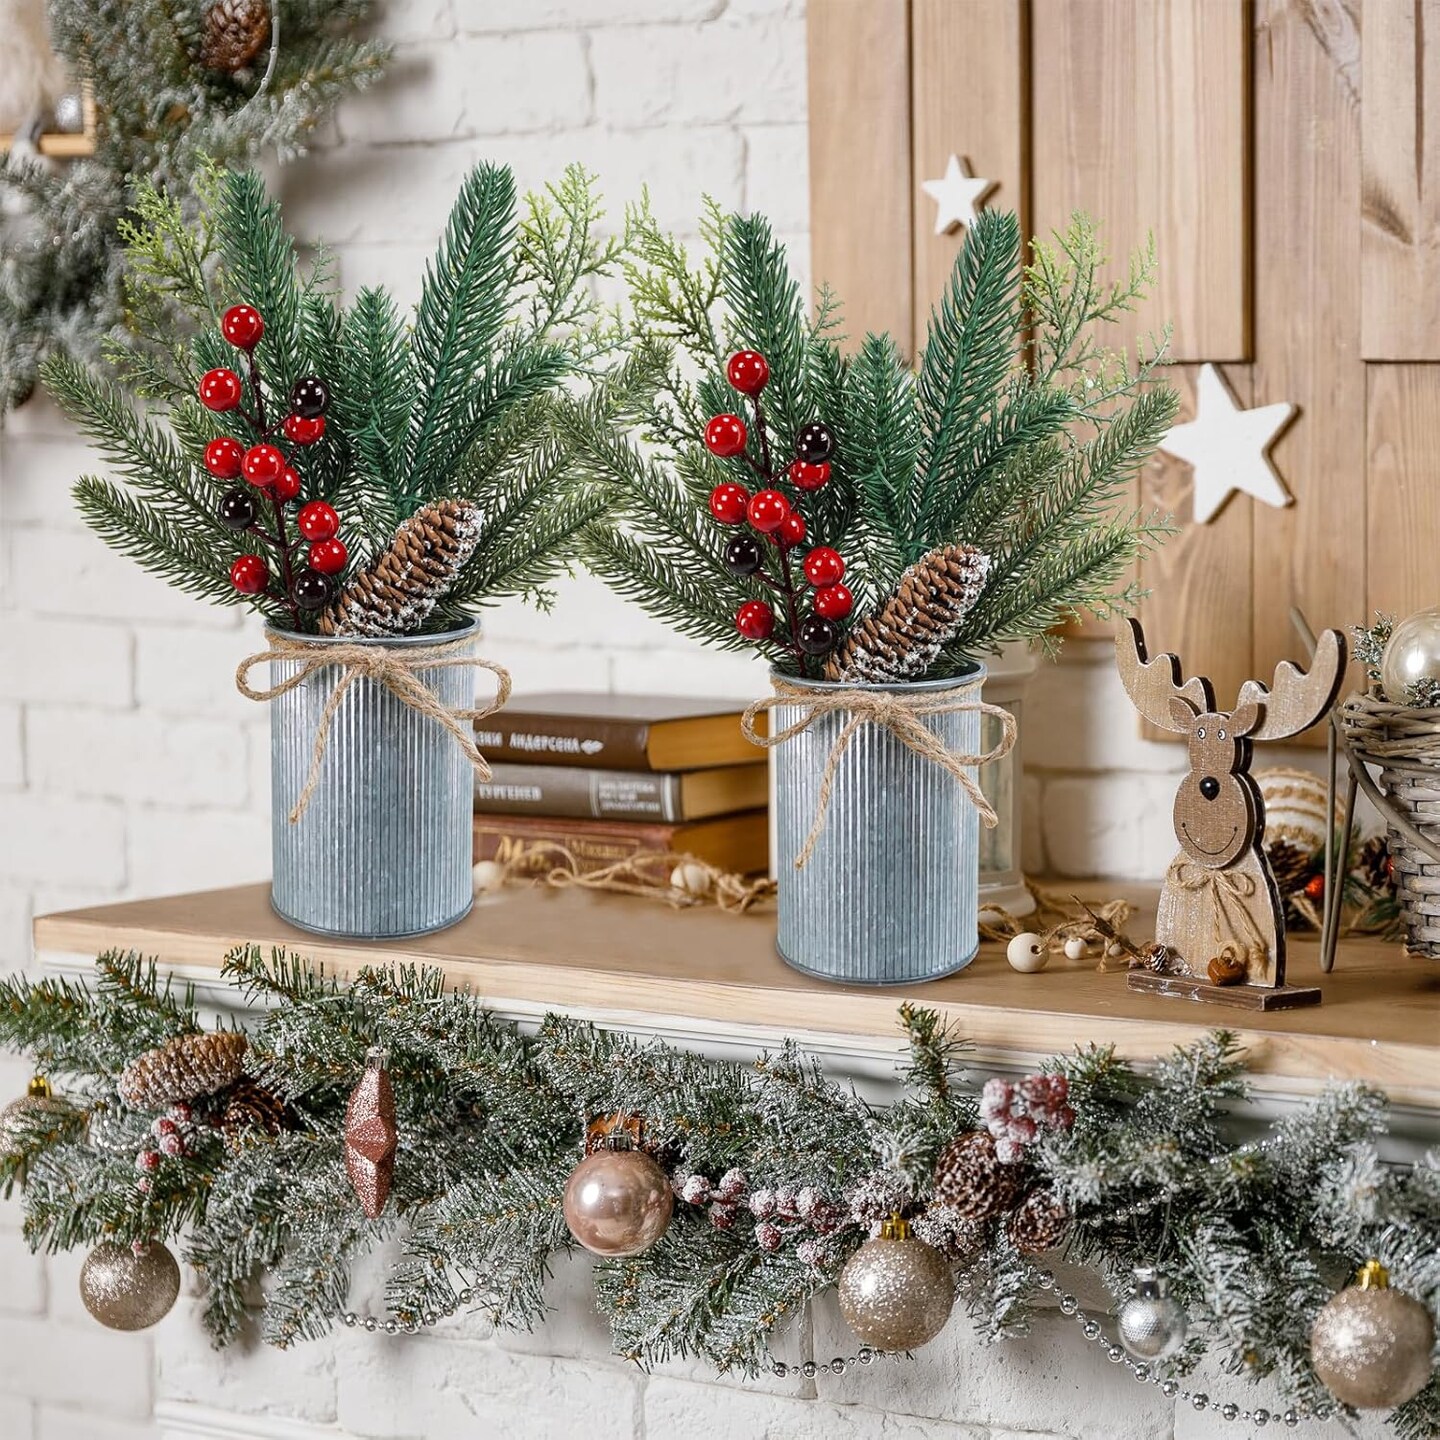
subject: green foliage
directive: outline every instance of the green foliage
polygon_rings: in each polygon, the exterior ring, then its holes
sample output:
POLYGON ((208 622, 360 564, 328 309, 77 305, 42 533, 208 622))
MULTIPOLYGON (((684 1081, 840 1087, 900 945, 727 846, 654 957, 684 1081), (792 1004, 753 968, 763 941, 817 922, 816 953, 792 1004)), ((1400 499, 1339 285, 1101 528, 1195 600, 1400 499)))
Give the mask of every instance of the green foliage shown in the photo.
MULTIPOLYGON (((0 170, 0 415, 31 393, 45 358, 58 355, 89 365, 125 320, 127 304, 121 275, 127 211, 147 187, 165 198, 177 218, 192 213, 214 163, 248 163, 267 152, 286 160, 303 152, 311 132, 345 96, 378 80, 389 55, 385 45, 352 37, 371 11, 370 0, 318 5, 312 0, 271 0, 278 39, 273 68, 267 76, 268 49, 253 66, 231 75, 199 63, 203 5, 177 5, 171 0, 48 0, 51 40, 72 75, 84 82, 96 104, 95 154, 53 169, 12 157, 0 170)), ((187 281, 192 296, 202 277, 196 272, 187 281)))
MULTIPOLYGON (((185 1235, 185 1253, 204 1279, 206 1324, 219 1344, 236 1339, 252 1324, 256 1272, 267 1272, 259 1330, 278 1346, 325 1334, 347 1305, 351 1263, 383 1242, 399 1246, 387 1293, 398 1326, 472 1307, 503 1328, 531 1327, 543 1318, 553 1256, 573 1248, 560 1200, 594 1117, 642 1116, 645 1143, 678 1187, 702 1175, 713 1193, 731 1172, 741 1177, 742 1203, 677 1201, 669 1231, 648 1253, 595 1265, 595 1295, 619 1353, 645 1363, 696 1355, 724 1370, 764 1365, 771 1334, 831 1284, 868 1232, 854 1199, 877 1175, 900 1176, 917 1228, 925 1223, 936 1156, 954 1136, 976 1126, 976 1097, 960 1067, 966 1048, 934 1012, 904 1005, 899 1020, 908 1042, 898 1099, 874 1104, 832 1080, 792 1043, 747 1065, 717 1060, 551 1015, 531 1034, 494 1020, 473 995, 448 990, 439 972, 379 966, 343 984, 290 954, 243 947, 227 958, 224 977, 255 1010, 247 1068, 287 1098, 298 1124, 275 1138, 257 1131, 229 1150, 202 1128, 186 1156, 164 1158, 146 1195, 136 1189, 133 1154, 149 1140, 151 1115, 128 1110, 114 1088, 119 1071, 143 1050, 200 1027, 192 1002, 137 956, 102 955, 96 989, 60 980, 0 982, 0 1046, 24 1048, 55 1078, 66 1107, 28 1130, 0 1166, 8 1180, 25 1168, 25 1236, 39 1249, 185 1235), (345 1105, 372 1045, 384 1046, 395 1089, 400 1142, 390 1207, 379 1222, 366 1222, 344 1179, 345 1105), (826 1208, 823 1228, 782 1213, 769 1249, 742 1199, 790 1192, 826 1208)), ((1379 1258, 1398 1285, 1433 1308, 1440 1300, 1440 1152, 1401 1167, 1381 1160, 1386 1105, 1377 1093, 1355 1085, 1332 1088, 1267 1128, 1242 1115, 1249 1096, 1236 1037, 1220 1031, 1140 1072, 1105 1047, 1054 1059, 1047 1068, 1066 1076, 1077 1119, 1069 1131, 1047 1132, 1026 1159, 1026 1185, 1050 1184, 1073 1212, 1064 1258, 1096 1267, 1116 1298, 1126 1296, 1134 1265, 1159 1266, 1192 1318, 1190 1341, 1169 1372, 1183 1375, 1208 1350, 1238 1377, 1272 1377, 1290 1402, 1328 1402, 1307 1358, 1314 1313, 1363 1259, 1379 1258)), ((997 1338, 1023 1327, 1038 1275, 992 1220, 980 1252, 961 1264, 956 1284, 981 1333, 997 1338)), ((1403 1440, 1437 1433, 1440 1389, 1434 1384, 1391 1418, 1403 1440)))
MULTIPOLYGON (((423 505, 445 498, 473 499, 486 517, 480 544, 432 624, 508 594, 545 598, 544 586, 573 534, 598 517, 604 494, 575 474, 558 416, 605 430, 617 410, 632 406, 656 367, 645 351, 606 374, 615 329, 589 289, 618 262, 619 244, 596 236, 601 213, 588 174, 573 167, 558 184, 518 206, 509 170, 481 164, 466 178, 425 279, 412 326, 385 290, 366 288, 343 309, 325 252, 304 265, 275 202, 255 173, 201 173, 197 218, 153 185, 139 184, 134 215, 126 222, 128 343, 109 352, 119 382, 100 379, 75 362, 56 356, 46 365, 47 384, 116 471, 116 479, 85 478, 75 491, 82 514, 103 539, 173 585, 221 604, 242 603, 227 581, 231 560, 271 538, 237 536, 219 524, 214 506, 228 485, 211 479, 201 463, 207 441, 228 431, 245 446, 270 438, 297 378, 317 373, 332 383, 325 437, 291 456, 304 487, 295 504, 322 497, 341 511, 353 569, 389 545, 397 526, 423 505), (252 372, 218 334, 218 316, 241 299, 257 307, 266 322, 252 372), (198 376, 217 365, 241 371, 246 393, 240 411, 211 416, 194 398, 198 376), (593 384, 577 393, 570 380, 583 373, 593 384)), ((251 601, 274 623, 295 624, 284 597, 273 589, 251 601)))
MULTIPOLYGON (((707 212, 702 226, 707 252, 697 264, 640 208, 632 217, 636 256, 627 268, 636 336, 672 350, 671 371, 635 416, 634 435, 591 434, 581 447, 592 474, 615 493, 612 518, 586 532, 586 562, 616 588, 681 631, 730 649, 749 645, 734 630, 734 613, 745 600, 772 598, 765 577, 736 579, 718 562, 728 531, 710 518, 706 502, 713 485, 729 480, 754 488, 770 476, 806 518, 808 541, 840 549, 860 616, 889 596, 904 569, 939 546, 971 542, 991 555, 991 573, 980 601, 929 673, 938 678, 1007 640, 1045 638, 1057 623, 1083 610, 1106 616, 1139 598, 1129 577, 1138 556, 1168 532, 1161 518, 1134 513, 1126 502, 1136 472, 1175 417, 1175 396, 1153 382, 1160 346, 1130 360, 1103 345, 1097 335, 1142 296, 1153 273, 1153 256, 1138 255, 1121 283, 1101 283, 1106 258, 1090 223, 1080 216, 1050 243, 1035 242, 1026 267, 1015 215, 987 212, 970 228, 948 285, 932 313, 918 370, 912 373, 894 338, 870 335, 847 354, 840 346, 838 306, 822 291, 814 319, 766 220, 707 212), (744 457, 717 461, 702 445, 707 418, 745 406, 723 379, 725 357, 740 346, 765 354, 771 373, 744 457), (782 474, 797 430, 819 418, 836 436, 830 483, 818 492, 797 493, 782 474)), ((786 671, 799 669, 783 620, 766 652, 786 671)))

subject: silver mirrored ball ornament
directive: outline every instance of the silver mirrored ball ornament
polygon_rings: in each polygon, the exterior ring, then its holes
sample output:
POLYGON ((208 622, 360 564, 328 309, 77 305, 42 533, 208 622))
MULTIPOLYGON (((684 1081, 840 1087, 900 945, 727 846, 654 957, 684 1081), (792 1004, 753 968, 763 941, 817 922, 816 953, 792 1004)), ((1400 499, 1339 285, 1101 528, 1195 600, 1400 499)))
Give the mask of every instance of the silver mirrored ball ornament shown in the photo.
POLYGON ((1120 1339, 1126 1351, 1134 1358, 1149 1361, 1163 1359, 1177 1352, 1184 1343, 1188 1330, 1188 1317, 1182 1306, 1166 1292, 1164 1281, 1154 1268, 1142 1267, 1134 1271, 1135 1292, 1120 1308, 1118 1319, 1120 1339))

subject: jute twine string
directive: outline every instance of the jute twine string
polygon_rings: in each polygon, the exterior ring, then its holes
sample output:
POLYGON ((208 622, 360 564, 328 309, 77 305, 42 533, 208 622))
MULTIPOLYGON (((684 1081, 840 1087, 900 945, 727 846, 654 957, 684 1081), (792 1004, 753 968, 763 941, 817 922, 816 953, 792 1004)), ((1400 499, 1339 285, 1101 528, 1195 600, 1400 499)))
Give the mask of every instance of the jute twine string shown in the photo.
POLYGON ((1177 856, 1167 871, 1167 882, 1191 893, 1210 891, 1212 938, 1222 955, 1227 948, 1238 958, 1249 956, 1263 957, 1269 951, 1265 940, 1246 903, 1256 892, 1255 878, 1248 873, 1204 868, 1177 856))
POLYGON ((1070 897, 1045 889, 1026 878, 1024 885, 1036 902, 1036 910, 1027 917, 1017 917, 1002 907, 981 902, 978 929, 981 939, 1004 944, 1021 933, 1038 933, 1042 947, 1048 950, 1060 948, 1066 939, 1079 938, 1088 946, 1098 946, 1101 954, 1096 969, 1102 972, 1128 968, 1130 962, 1123 953, 1118 957, 1109 955, 1111 932, 1122 934, 1135 909, 1131 903, 1120 897, 1096 903, 1087 911, 1070 897), (1097 919, 1109 928, 1101 929, 1097 919))
POLYGON ((362 678, 384 686, 402 703, 439 724, 451 735, 482 780, 489 780, 492 771, 474 741, 473 723, 503 708, 511 692, 511 678, 504 666, 472 656, 451 654, 458 640, 415 648, 354 644, 314 644, 303 639, 271 634, 269 650, 248 656, 236 669, 236 688, 248 699, 265 703, 292 691, 331 666, 342 671, 326 701, 317 727, 308 778, 288 817, 291 824, 300 822, 316 790, 333 720, 349 688, 362 678), (496 678, 496 696, 488 705, 475 708, 447 708, 417 674, 417 670, 463 667, 491 672, 496 678), (255 666, 279 659, 292 659, 301 662, 293 675, 267 688, 256 690, 247 680, 255 666))
POLYGON ((753 744, 771 749, 802 733, 827 714, 849 713, 830 750, 821 778, 815 816, 803 846, 793 862, 797 871, 807 864, 822 833, 840 761, 859 727, 867 723, 886 729, 907 748, 942 768, 960 785, 988 829, 999 823, 997 814, 968 770, 1006 756, 1014 745, 1018 729, 1013 715, 1000 707, 944 693, 848 689, 818 691, 773 678, 774 694, 751 703, 742 716, 742 731, 753 744), (999 742, 989 751, 975 756, 955 752, 921 722, 923 717, 972 712, 998 719, 1003 730, 999 742), (800 708, 801 717, 775 734, 761 735, 755 729, 756 718, 787 704, 800 708))

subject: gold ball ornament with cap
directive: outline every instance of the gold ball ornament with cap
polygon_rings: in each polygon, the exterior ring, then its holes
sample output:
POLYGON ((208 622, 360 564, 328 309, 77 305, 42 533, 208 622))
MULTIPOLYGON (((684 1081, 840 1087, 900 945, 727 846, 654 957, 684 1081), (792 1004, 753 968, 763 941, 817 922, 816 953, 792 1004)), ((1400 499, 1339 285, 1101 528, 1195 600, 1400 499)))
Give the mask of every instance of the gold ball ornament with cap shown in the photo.
POLYGON ((157 1241, 133 1247, 106 1241, 96 1246, 85 1260, 79 1282, 81 1298, 92 1317, 110 1329, 133 1332, 154 1325, 170 1311, 180 1291, 181 1277, 178 1263, 168 1247, 157 1241))
POLYGON ((1380 669, 1382 689, 1387 699, 1394 704, 1406 704, 1408 686, 1427 680, 1440 682, 1440 607, 1432 607, 1412 614, 1395 625, 1383 652, 1380 669))
POLYGON ((1403 1404, 1426 1386, 1432 1373, 1431 1354, 1435 1338, 1433 1316, 1419 1300, 1391 1287, 1384 1266, 1371 1259, 1358 1272, 1355 1283, 1336 1294, 1320 1309, 1311 1330, 1311 1359, 1317 1375, 1337 1399, 1357 1409, 1390 1409, 1403 1404))
POLYGON ((44 1076, 36 1075, 30 1080, 25 1094, 10 1102, 0 1112, 0 1159, 22 1150, 45 1116, 60 1116, 69 1113, 69 1107, 62 1101, 54 1097, 50 1082, 44 1076))
POLYGON ((668 1229, 675 1201, 669 1180, 659 1165, 640 1149, 616 1148, 614 1138, 577 1164, 567 1181, 563 1198, 563 1215, 572 1235, 588 1252, 608 1258, 636 1256, 651 1248, 668 1229))
POLYGON ((883 1222, 880 1235, 862 1244, 845 1266, 838 1284, 838 1301, 845 1320, 862 1344, 886 1351, 904 1351, 920 1347, 936 1337, 947 1323, 954 1303, 955 1286, 952 1268, 939 1251, 912 1235, 908 1223, 897 1215, 883 1222))

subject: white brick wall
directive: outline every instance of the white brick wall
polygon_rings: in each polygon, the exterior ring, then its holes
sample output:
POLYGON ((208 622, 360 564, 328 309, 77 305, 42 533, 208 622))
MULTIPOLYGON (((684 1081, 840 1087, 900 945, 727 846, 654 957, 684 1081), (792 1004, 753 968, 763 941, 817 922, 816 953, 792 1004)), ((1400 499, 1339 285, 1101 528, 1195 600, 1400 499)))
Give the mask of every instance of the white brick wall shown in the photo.
MULTIPOLYGON (((0 1210, 0 1434, 6 1440, 140 1440, 160 1434, 150 1416, 159 1394, 165 1435, 380 1436, 665 1436, 669 1440, 873 1440, 1008 1440, 1019 1435, 1169 1437, 1175 1420, 1079 1346, 1072 1326, 1048 1322, 1017 1349, 982 1353, 962 1321, 915 1364, 824 1385, 706 1383, 703 1368, 675 1366, 648 1380, 609 1358, 579 1266, 556 1282, 564 1312, 534 1336, 493 1339, 468 1326, 403 1344, 355 1335, 290 1353, 211 1352, 184 1306, 151 1335, 115 1336, 89 1323, 74 1295, 80 1257, 29 1258, 12 1201, 0 1210), (217 1412, 271 1418, 220 1423, 217 1412)), ((523 186, 539 185, 576 159, 602 174, 613 215, 648 186, 661 223, 693 234, 702 195, 765 211, 808 263, 803 0, 392 0, 383 27, 398 45, 394 81, 344 110, 331 133, 344 144, 282 173, 279 184, 295 229, 333 244, 348 287, 383 281, 409 301, 462 174, 481 157, 512 163, 523 186)), ((51 405, 37 399, 5 424, 0 451, 0 970, 26 963, 30 915, 41 909, 260 878, 268 872, 268 761, 265 720, 233 692, 233 665, 257 643, 257 626, 179 595, 107 551, 77 523, 67 496, 73 477, 96 464, 51 405)), ((1081 649, 1037 680, 1027 716, 1029 863, 1067 870, 1152 875, 1169 854, 1169 791, 1178 753, 1140 741, 1104 653, 1081 649)), ((764 688, 760 665, 690 647, 585 577, 565 583, 553 616, 506 604, 487 616, 487 653, 511 667, 520 687, 682 688, 747 697, 764 688)), ((816 1346, 827 1355, 850 1344, 828 1311, 816 1318, 816 1346)), ((0 1058, 0 1098, 21 1088, 21 1066, 0 1058)), ((1188 1414, 1179 1424, 1186 1440, 1211 1431, 1188 1414)))

